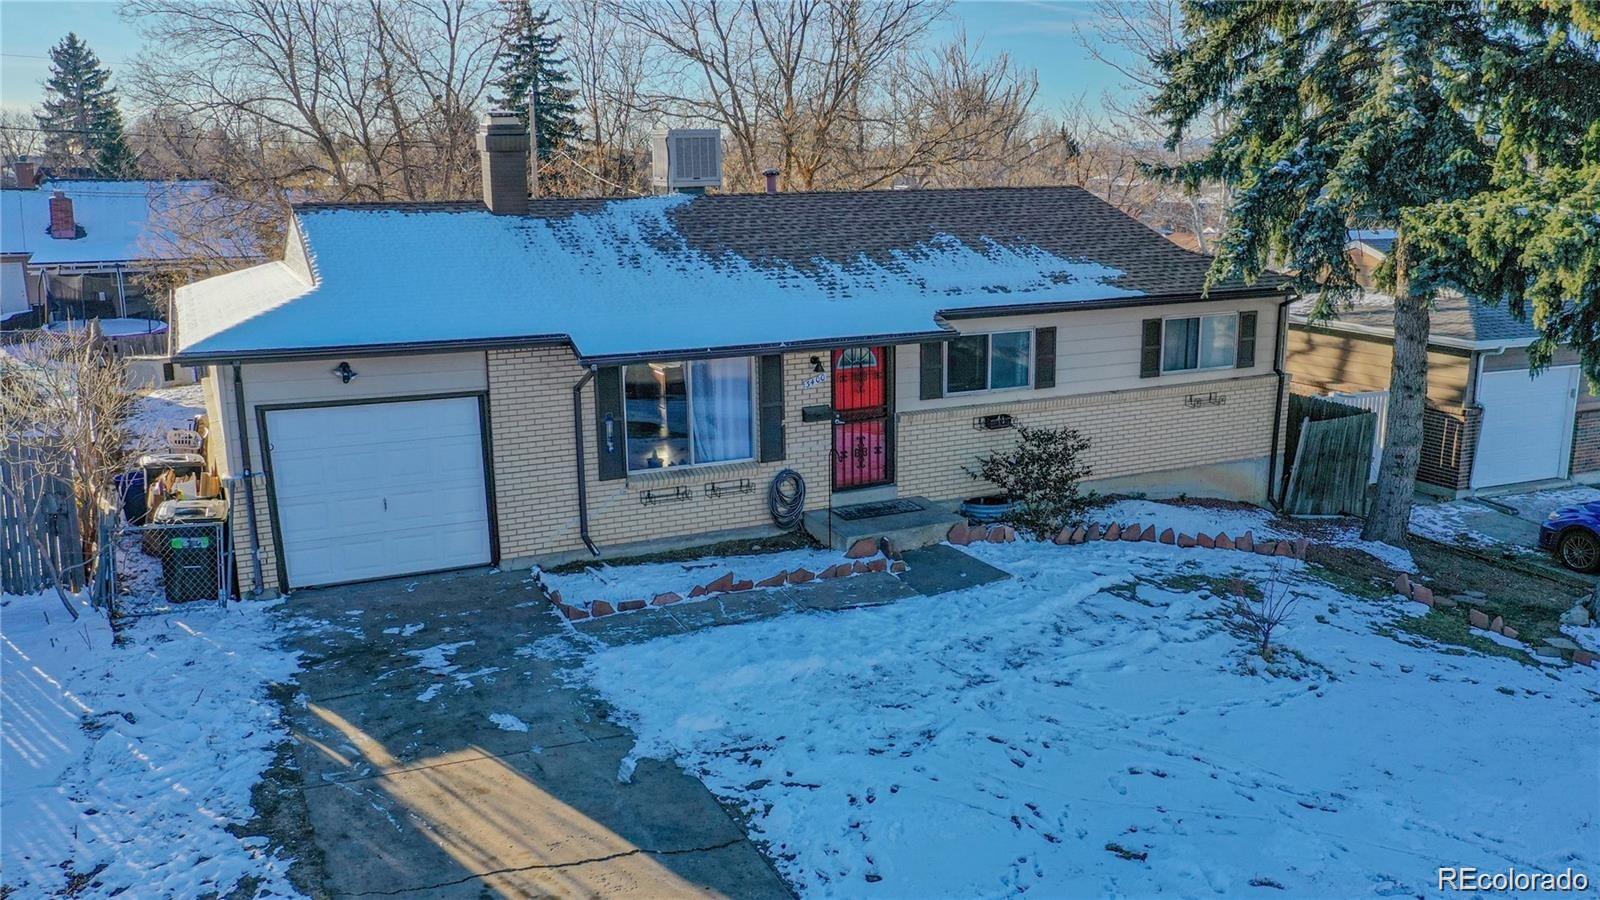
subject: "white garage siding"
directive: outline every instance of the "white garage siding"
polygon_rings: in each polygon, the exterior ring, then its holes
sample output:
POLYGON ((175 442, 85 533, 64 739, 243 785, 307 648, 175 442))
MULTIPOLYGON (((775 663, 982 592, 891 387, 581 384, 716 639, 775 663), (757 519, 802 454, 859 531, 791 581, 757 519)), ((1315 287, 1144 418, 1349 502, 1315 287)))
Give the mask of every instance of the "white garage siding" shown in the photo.
POLYGON ((1579 368, 1575 366, 1557 366, 1534 378, 1524 369, 1480 372, 1476 396, 1484 411, 1473 463, 1471 485, 1473 489, 1564 477, 1571 451, 1579 368))
POLYGON ((16 315, 28 312, 31 308, 27 290, 27 278, 24 261, 8 259, 0 263, 0 320, 16 315))
MULTIPOLYGON (((265 471, 261 436, 258 429, 258 407, 284 407, 394 399, 415 399, 431 395, 453 395, 487 392, 486 358, 482 352, 466 352, 374 357, 352 357, 347 360, 358 376, 347 384, 332 371, 342 359, 271 363, 245 363, 242 370, 252 471, 258 473, 254 481, 256 539, 261 550, 259 583, 255 577, 243 482, 230 480, 233 540, 242 591, 259 590, 270 596, 289 589, 280 581, 276 537, 271 520, 266 480, 259 474, 265 471)), ((205 386, 208 410, 220 431, 220 453, 214 454, 220 474, 237 479, 245 468, 240 459, 231 365, 217 365, 209 368, 205 386)))
POLYGON ((491 554, 480 397, 466 397, 264 410, 274 509, 289 587, 305 587, 488 564, 491 554))

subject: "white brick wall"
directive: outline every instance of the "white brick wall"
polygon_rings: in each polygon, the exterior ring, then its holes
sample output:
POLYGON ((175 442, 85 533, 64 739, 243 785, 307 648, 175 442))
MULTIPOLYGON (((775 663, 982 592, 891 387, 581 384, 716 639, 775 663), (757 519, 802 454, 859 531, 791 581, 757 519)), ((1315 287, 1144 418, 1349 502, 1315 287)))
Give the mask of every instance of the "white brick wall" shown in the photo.
MULTIPOLYGON (((595 444, 594 381, 583 388, 583 415, 590 535, 603 547, 664 538, 771 525, 765 492, 774 473, 784 468, 795 468, 807 482, 807 508, 823 508, 828 504, 831 433, 829 423, 801 423, 800 407, 829 402, 829 385, 802 386, 812 374, 808 353, 784 356, 786 459, 780 462, 697 467, 608 481, 599 480, 595 444), (710 498, 704 493, 707 484, 732 482, 749 479, 753 492, 710 498), (690 500, 642 504, 645 494, 669 495, 679 486, 688 488, 690 500)), ((492 351, 489 356, 490 406, 501 557, 508 559, 583 550, 579 531, 572 417, 572 387, 585 372, 567 349, 492 351)))
POLYGON ((1267 375, 1196 384, 1182 384, 1103 393, 904 412, 897 415, 897 481, 900 494, 950 499, 972 496, 981 490, 962 467, 975 467, 977 458, 1012 445, 1017 435, 1010 429, 987 431, 974 428, 975 418, 996 413, 1010 414, 1016 423, 1036 427, 1073 427, 1092 440, 1087 456, 1094 479, 1110 478, 1264 457, 1269 453, 1276 377, 1267 375), (1221 405, 1190 406, 1185 399, 1214 393, 1224 400, 1221 405))

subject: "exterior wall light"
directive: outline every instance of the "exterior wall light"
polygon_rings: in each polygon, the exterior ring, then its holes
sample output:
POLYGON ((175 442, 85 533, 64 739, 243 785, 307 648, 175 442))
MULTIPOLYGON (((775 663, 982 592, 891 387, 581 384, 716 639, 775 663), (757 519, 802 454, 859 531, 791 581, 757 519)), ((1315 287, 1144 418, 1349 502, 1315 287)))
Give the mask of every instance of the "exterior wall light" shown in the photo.
POLYGON ((348 362, 342 362, 332 370, 333 374, 337 375, 346 385, 358 376, 358 373, 350 366, 348 362))

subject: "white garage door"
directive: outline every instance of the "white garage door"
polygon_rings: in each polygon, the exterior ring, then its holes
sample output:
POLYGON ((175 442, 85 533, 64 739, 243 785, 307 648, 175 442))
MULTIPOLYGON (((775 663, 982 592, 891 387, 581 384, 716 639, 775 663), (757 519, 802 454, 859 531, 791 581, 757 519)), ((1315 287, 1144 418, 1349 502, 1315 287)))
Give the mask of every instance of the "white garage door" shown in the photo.
POLYGON ((1574 366, 1551 367, 1538 377, 1530 378, 1525 369, 1481 373, 1478 391, 1479 402, 1484 408, 1482 424, 1472 472, 1471 487, 1478 488, 1563 477, 1570 454, 1579 369, 1574 366))
POLYGON ((302 587, 486 564, 491 560, 479 402, 472 397, 267 411, 266 416, 272 481, 289 586, 302 587))

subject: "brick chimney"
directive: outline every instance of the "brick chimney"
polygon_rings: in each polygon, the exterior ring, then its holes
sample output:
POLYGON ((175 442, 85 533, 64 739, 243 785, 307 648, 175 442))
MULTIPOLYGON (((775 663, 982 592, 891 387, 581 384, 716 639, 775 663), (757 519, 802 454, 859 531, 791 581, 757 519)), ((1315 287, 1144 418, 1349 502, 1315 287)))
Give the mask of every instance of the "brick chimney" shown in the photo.
POLYGON ((20 189, 31 189, 37 186, 37 168, 36 163, 29 161, 16 161, 13 166, 13 170, 16 186, 20 189))
POLYGON ((50 223, 48 231, 53 238, 62 239, 74 239, 78 236, 72 201, 60 190, 55 190, 49 200, 50 223))
POLYGON ((513 111, 506 110, 491 110, 478 133, 477 139, 482 173, 483 201, 492 213, 499 215, 518 215, 527 213, 529 206, 529 134, 513 111))
POLYGON ((775 168, 767 168, 762 173, 765 179, 765 189, 767 194, 774 195, 778 193, 778 179, 781 172, 775 168))

